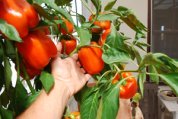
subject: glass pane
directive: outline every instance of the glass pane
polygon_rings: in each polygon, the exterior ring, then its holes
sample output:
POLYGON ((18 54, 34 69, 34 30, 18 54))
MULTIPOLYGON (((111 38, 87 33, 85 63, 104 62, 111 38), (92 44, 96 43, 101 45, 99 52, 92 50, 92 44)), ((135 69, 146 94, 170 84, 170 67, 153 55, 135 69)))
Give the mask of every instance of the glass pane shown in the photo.
POLYGON ((152 45, 152 49, 151 47, 152 52, 161 52, 166 54, 173 58, 174 58, 178 59, 178 0, 153 0, 152 5, 152 35, 151 39, 152 45))

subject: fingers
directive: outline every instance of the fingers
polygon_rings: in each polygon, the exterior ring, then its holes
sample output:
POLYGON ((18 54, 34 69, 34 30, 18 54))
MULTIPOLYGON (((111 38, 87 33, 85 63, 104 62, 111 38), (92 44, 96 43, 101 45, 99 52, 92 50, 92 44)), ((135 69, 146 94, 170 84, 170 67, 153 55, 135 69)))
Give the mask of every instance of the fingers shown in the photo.
POLYGON ((57 50, 57 54, 58 52, 57 56, 60 56, 62 48, 62 45, 59 41, 57 45, 56 44, 57 50))
POLYGON ((74 54, 74 55, 70 57, 73 58, 76 62, 78 59, 78 54, 74 54))
POLYGON ((86 82, 91 78, 93 77, 89 74, 85 74, 85 78, 86 82))

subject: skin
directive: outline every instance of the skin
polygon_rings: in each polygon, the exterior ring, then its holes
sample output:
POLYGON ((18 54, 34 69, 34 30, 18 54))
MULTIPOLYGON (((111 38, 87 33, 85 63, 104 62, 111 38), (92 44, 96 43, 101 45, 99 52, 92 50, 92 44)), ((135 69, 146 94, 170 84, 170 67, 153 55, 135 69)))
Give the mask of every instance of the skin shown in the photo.
MULTIPOLYGON (((78 57, 76 54, 71 57, 64 59, 59 58, 61 57, 56 57, 53 61, 51 66, 52 68, 52 74, 55 80, 55 83, 52 89, 48 95, 43 89, 37 99, 33 102, 31 106, 27 109, 20 115, 15 119, 58 119, 62 117, 64 109, 66 105, 69 98, 82 88, 89 79, 91 77, 89 74, 85 74, 85 72, 81 67, 80 69, 80 65, 77 61, 78 57)), ((60 56, 61 46, 61 44, 58 44, 58 56, 60 56)))

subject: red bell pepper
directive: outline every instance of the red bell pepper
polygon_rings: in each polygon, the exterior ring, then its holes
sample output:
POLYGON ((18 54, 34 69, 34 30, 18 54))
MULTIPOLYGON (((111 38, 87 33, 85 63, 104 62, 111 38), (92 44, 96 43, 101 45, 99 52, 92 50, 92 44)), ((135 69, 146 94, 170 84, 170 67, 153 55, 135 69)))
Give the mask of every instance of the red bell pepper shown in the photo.
POLYGON ((30 66, 31 67, 35 69, 41 70, 49 63, 50 59, 56 56, 57 54, 57 49, 55 45, 51 39, 47 36, 46 36, 44 32, 40 30, 32 32, 30 32, 27 36, 23 38, 23 42, 21 43, 17 43, 17 46, 18 50, 22 57, 30 66))

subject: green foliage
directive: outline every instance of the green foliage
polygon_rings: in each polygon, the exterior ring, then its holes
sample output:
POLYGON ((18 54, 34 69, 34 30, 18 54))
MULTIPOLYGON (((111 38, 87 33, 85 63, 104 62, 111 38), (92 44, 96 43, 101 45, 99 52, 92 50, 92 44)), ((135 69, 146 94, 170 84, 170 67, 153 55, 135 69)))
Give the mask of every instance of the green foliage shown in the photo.
POLYGON ((87 29, 82 28, 78 28, 76 29, 78 34, 78 35, 80 39, 80 45, 79 43, 80 46, 89 45, 90 43, 91 35, 87 29), (84 36, 84 34, 85 34, 85 35, 84 36))
POLYGON ((19 35, 19 34, 14 27, 15 26, 13 26, 9 24, 5 21, 1 19, 0 20, 0 31, 7 37, 11 40, 19 42, 23 41, 22 40, 19 35))
POLYGON ((177 96, 178 96, 178 82, 177 84, 178 78, 178 73, 170 73, 166 74, 161 74, 159 75, 162 80, 168 85, 169 85, 177 96))
POLYGON ((110 64, 115 63, 119 63, 117 62, 121 63, 125 63, 129 62, 130 58, 129 54, 126 52, 119 49, 111 48, 108 49, 104 52, 102 57, 105 63, 110 64))
POLYGON ((118 0, 113 0, 109 2, 108 3, 105 7, 104 10, 107 11, 113 8, 113 7, 117 1, 118 0))
POLYGON ((5 56, 4 59, 4 70, 5 82, 5 86, 6 90, 9 90, 9 88, 11 84, 11 80, 12 74, 10 62, 8 58, 8 57, 5 56))
POLYGON ((107 118, 114 119, 117 115, 119 107, 119 89, 117 85, 113 86, 108 90, 108 91, 103 94, 102 99, 102 114, 101 119, 109 119, 107 118))
POLYGON ((5 109, 2 107, 0 109, 1 118, 4 119, 13 119, 13 115, 12 111, 5 109))
POLYGON ((40 81, 41 81, 44 88, 47 93, 49 93, 49 92, 53 86, 54 84, 54 80, 53 76, 49 73, 45 71, 43 71, 40 76, 40 81))

